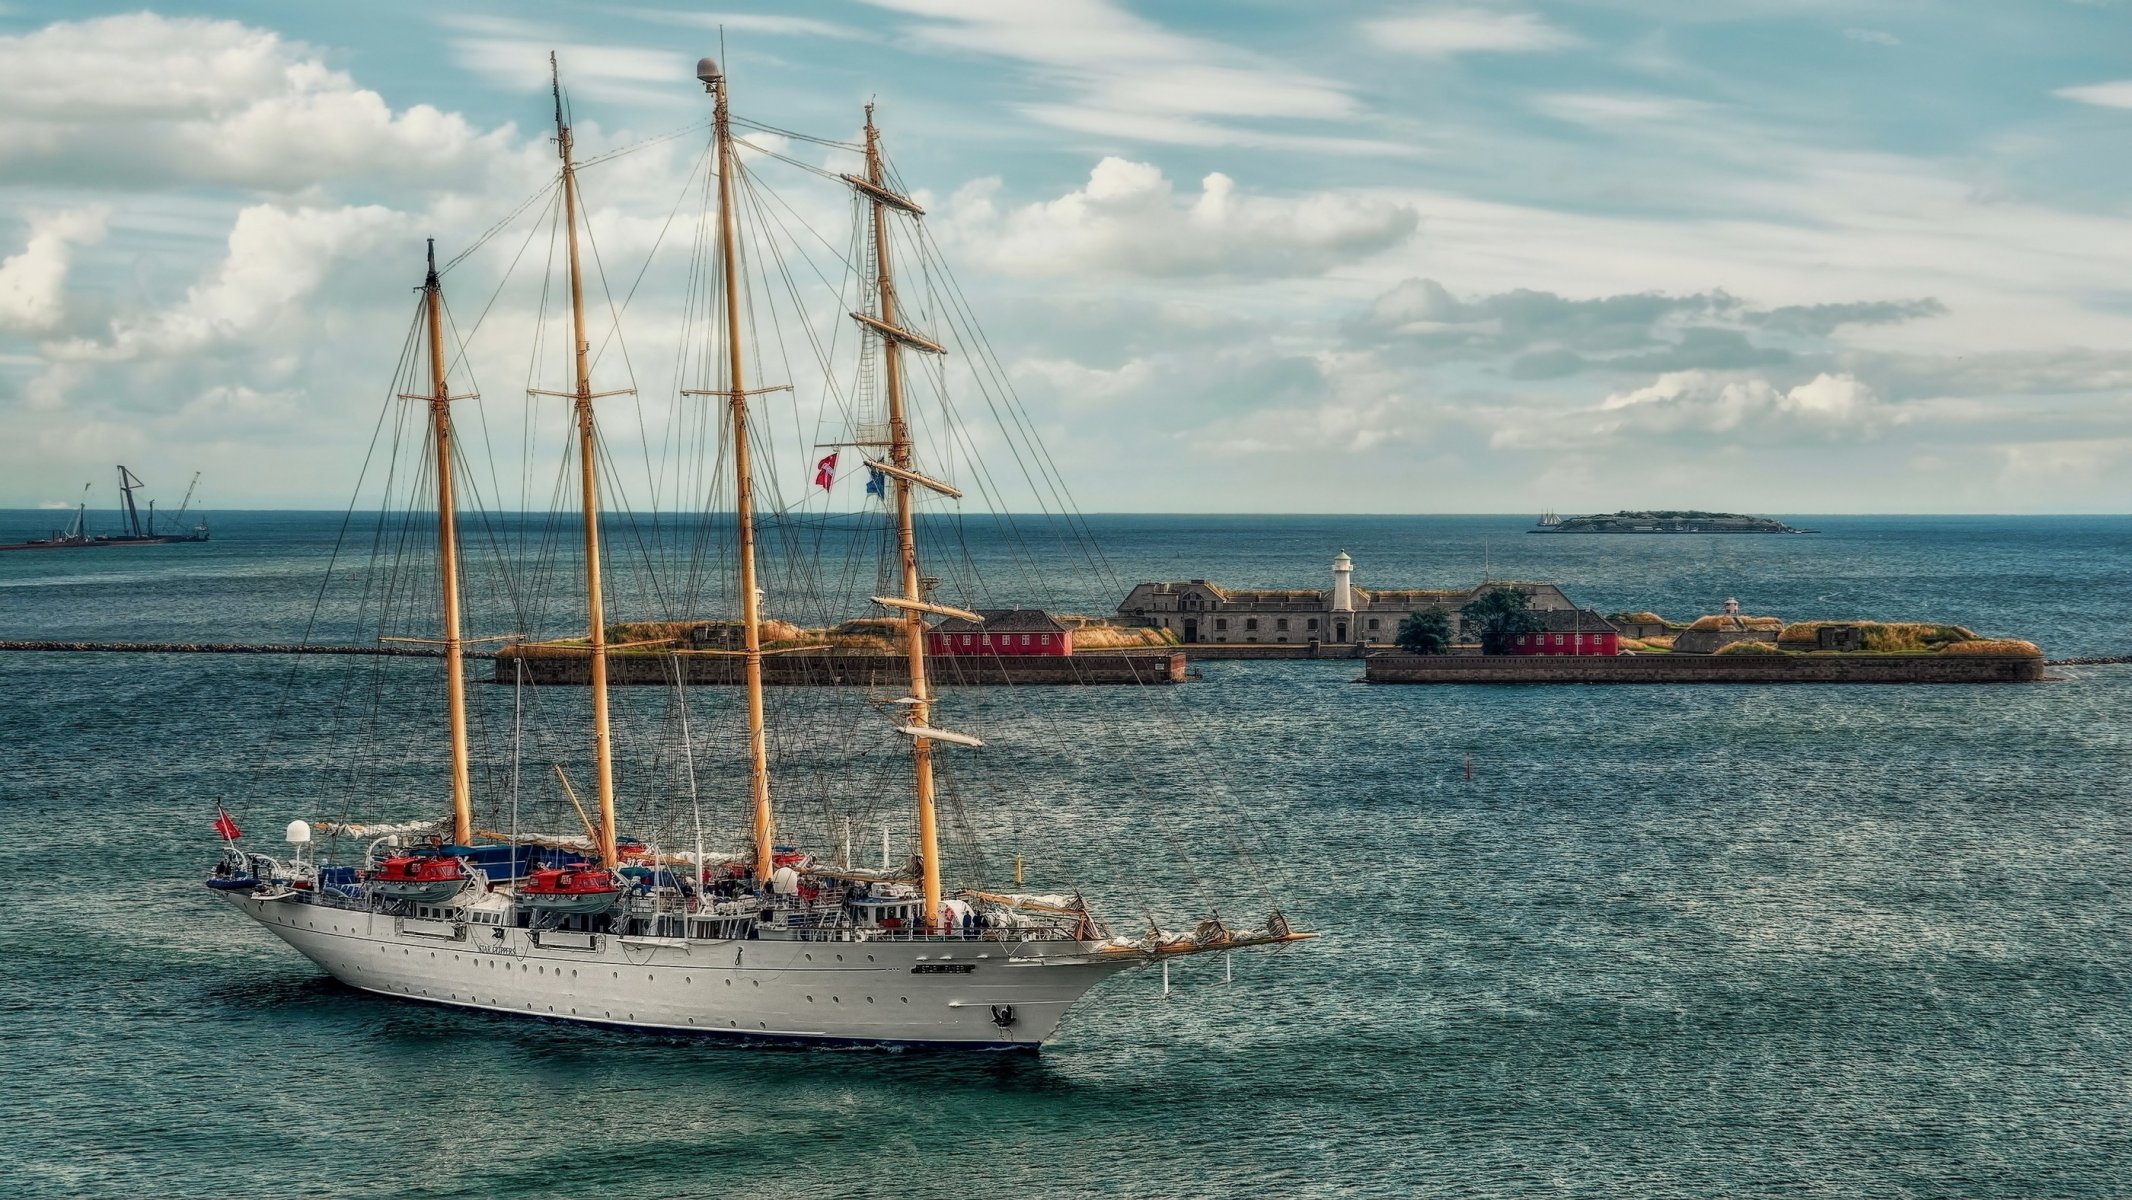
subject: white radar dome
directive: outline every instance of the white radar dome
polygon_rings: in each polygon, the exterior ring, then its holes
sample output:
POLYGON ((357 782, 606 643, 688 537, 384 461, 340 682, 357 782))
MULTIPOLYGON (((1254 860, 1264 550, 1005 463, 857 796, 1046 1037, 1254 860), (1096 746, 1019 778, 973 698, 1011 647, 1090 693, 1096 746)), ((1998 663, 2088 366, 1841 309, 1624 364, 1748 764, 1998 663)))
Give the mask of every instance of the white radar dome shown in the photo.
POLYGON ((312 830, 307 821, 299 819, 289 822, 286 831, 286 841, 293 845, 302 845, 310 843, 312 839, 312 830))

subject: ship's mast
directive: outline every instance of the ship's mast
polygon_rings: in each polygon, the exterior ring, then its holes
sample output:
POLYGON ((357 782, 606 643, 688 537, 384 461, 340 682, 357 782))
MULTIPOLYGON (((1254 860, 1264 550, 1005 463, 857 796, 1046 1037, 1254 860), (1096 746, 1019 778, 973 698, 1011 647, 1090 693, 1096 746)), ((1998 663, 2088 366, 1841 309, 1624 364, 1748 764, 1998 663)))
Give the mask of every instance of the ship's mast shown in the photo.
POLYGON ((769 779, 754 512, 740 310, 734 161, 730 123, 728 82, 716 61, 706 58, 699 61, 697 75, 714 98, 714 137, 718 162, 719 221, 728 360, 727 399, 734 461, 740 593, 744 642, 744 675, 748 713, 748 745, 753 804, 756 880, 767 883, 774 870, 774 826, 769 779))
POLYGON ((423 287, 431 383, 429 403, 437 492, 438 545, 450 741, 454 845, 469 845, 473 836, 463 651, 458 542, 453 469, 455 447, 444 348, 441 289, 431 239, 428 252, 428 270, 423 287))
MULTIPOLYGON (((880 339, 884 358, 884 379, 893 471, 897 540, 901 570, 901 597, 910 607, 903 608, 905 647, 911 686, 908 720, 912 729, 930 728, 932 701, 925 652, 926 600, 922 594, 913 519, 913 450, 903 395, 900 338, 884 334, 880 339)), ((932 738, 914 733, 912 746, 920 860, 928 931, 939 926, 942 900, 942 880, 937 827, 932 738)), ((870 197, 879 322, 888 329, 899 329, 887 232, 891 192, 887 186, 871 104, 866 105, 865 140, 868 189, 862 189, 870 197)))
POLYGON ((607 675, 606 637, 601 576, 597 475, 598 449, 592 402, 588 337, 586 332, 578 231, 578 195, 573 161, 571 129, 565 121, 555 57, 551 52, 551 88, 554 99, 567 246, 575 368, 573 402, 577 433, 582 507, 590 684, 592 696, 598 811, 597 835, 602 864, 610 869, 618 865, 607 675))

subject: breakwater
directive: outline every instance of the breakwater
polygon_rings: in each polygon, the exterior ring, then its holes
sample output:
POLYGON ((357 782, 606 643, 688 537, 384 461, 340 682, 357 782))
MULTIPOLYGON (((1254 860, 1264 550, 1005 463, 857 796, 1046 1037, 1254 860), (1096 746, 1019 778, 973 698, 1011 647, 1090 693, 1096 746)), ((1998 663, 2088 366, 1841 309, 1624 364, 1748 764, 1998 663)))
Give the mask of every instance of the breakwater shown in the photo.
MULTIPOLYGON (((1186 678, 1186 655, 1172 649, 1086 651, 1067 656, 930 656, 927 667, 932 682, 943 685, 1097 685, 1182 683, 1186 678)), ((765 683, 782 686, 906 686, 910 678, 905 659, 897 654, 772 653, 763 657, 765 683)), ((672 654, 609 654, 608 679, 612 685, 672 685, 678 670, 686 684, 722 686, 743 684, 744 659, 736 654, 683 652, 672 654)), ((584 654, 517 654, 507 650, 495 656, 494 681, 554 686, 588 685, 590 663, 584 654)))
POLYGON ((1583 684, 1839 683, 1862 684, 1987 683, 2037 682, 2043 679, 2044 659, 2039 655, 1934 654, 1907 655, 1708 655, 1538 656, 1461 655, 1427 656, 1384 654, 1366 659, 1364 681, 1389 684, 1583 684))
MULTIPOLYGON (((431 645, 402 646, 250 643, 186 643, 0 640, 0 651, 53 652, 84 652, 294 655, 341 655, 428 658, 443 657, 443 648, 431 645)), ((492 653, 471 651, 463 652, 467 658, 492 658, 492 653)))

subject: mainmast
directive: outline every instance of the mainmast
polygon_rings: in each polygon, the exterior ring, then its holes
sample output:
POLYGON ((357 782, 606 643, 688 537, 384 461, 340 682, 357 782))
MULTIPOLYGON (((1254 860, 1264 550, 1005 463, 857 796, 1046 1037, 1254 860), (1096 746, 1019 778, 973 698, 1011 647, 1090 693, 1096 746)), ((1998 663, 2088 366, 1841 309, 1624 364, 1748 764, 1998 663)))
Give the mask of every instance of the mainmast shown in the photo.
POLYGON ((555 57, 551 51, 551 87, 553 91, 566 230, 575 368, 573 405, 578 437, 590 669, 598 810, 597 838, 603 867, 618 866, 607 676, 606 641, 601 574, 597 478, 598 448, 593 412, 588 339, 586 332, 578 231, 578 195, 572 155, 572 135, 564 116, 555 57))
POLYGON ((437 493, 438 547, 450 739, 454 845, 469 845, 473 836, 463 650, 458 543, 453 470, 455 448, 444 348, 441 288, 431 239, 428 250, 428 269, 423 287, 431 384, 429 402, 437 493))
POLYGON ((718 161, 719 222, 728 361, 727 398, 735 471, 740 596, 744 642, 744 675, 748 713, 750 775, 752 788, 756 880, 766 883, 774 872, 774 827, 769 778, 755 527, 742 339, 734 185, 735 177, 727 81, 717 61, 707 57, 698 61, 697 76, 714 98, 714 138, 718 161))
POLYGON ((903 394, 901 348, 907 342, 937 351, 938 347, 902 330, 898 321, 887 232, 887 211, 891 206, 916 215, 919 207, 888 188, 871 104, 866 105, 866 177, 864 181, 846 178, 870 200, 879 313, 873 322, 854 314, 881 336, 890 445, 890 474, 894 484, 897 541, 901 568, 901 609, 911 691, 904 731, 911 735, 920 858, 928 931, 940 926, 942 880, 936 812, 931 711, 933 701, 925 655, 926 614, 941 609, 927 602, 921 590, 913 516, 913 485, 926 479, 914 467, 912 443, 903 394))

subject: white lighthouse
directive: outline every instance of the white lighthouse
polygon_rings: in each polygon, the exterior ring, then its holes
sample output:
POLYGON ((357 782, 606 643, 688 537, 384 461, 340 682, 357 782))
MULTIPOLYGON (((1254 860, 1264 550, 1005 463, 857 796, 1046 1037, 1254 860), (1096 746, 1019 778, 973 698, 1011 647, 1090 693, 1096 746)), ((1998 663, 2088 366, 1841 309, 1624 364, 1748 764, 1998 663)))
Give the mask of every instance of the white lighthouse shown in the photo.
POLYGON ((1353 564, 1346 552, 1341 551, 1332 562, 1333 584, 1331 610, 1336 613, 1352 613, 1354 609, 1352 589, 1353 564))

